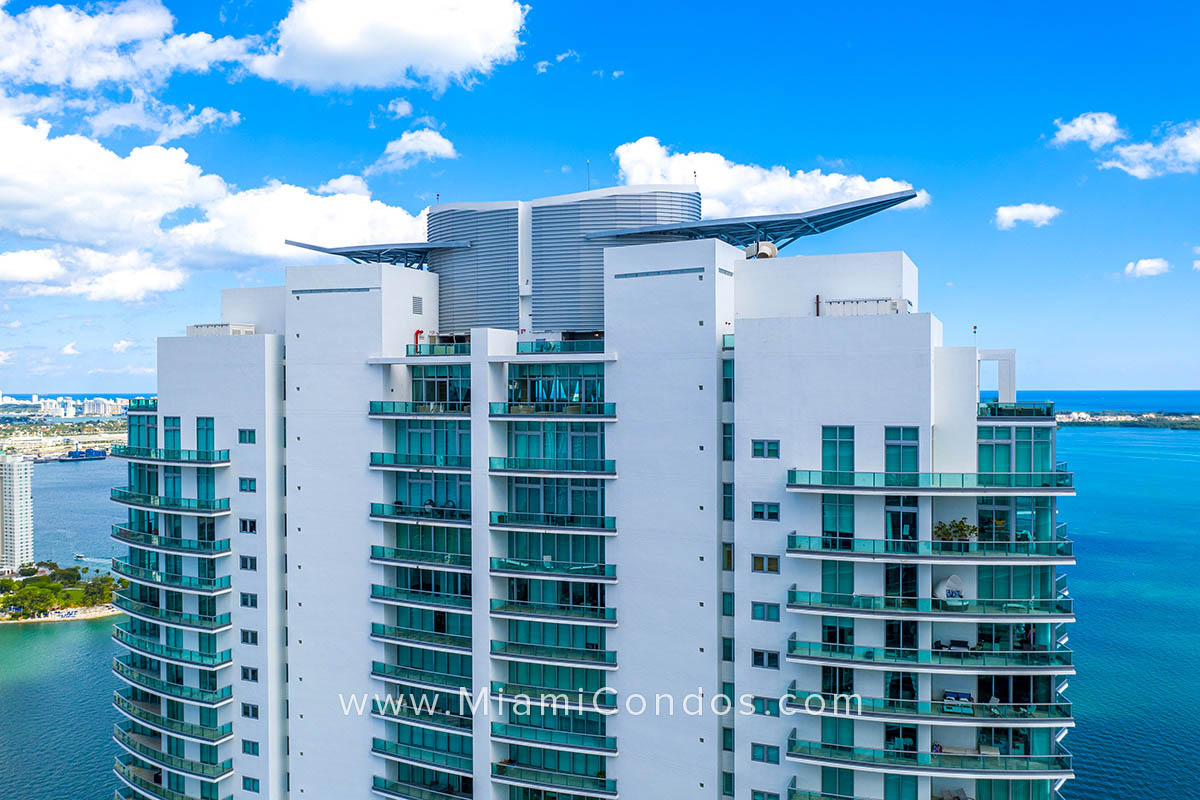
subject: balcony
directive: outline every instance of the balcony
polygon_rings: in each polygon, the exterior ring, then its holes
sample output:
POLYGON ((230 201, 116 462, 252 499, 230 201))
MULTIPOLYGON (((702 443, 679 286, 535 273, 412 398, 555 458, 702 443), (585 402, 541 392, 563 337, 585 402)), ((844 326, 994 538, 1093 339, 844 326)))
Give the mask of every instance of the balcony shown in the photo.
POLYGON ((492 764, 492 777, 500 782, 539 788, 568 789, 574 792, 583 792, 611 797, 617 797, 616 781, 599 777, 557 772, 528 766, 502 762, 492 764))
POLYGON ((142 724, 159 730, 164 733, 198 741, 208 744, 218 744, 232 738, 232 724, 228 723, 216 728, 209 727, 168 718, 160 714, 155 704, 148 704, 135 701, 115 690, 114 695, 114 706, 123 713, 142 724))
POLYGON ((164 745, 160 736, 148 736, 132 732, 132 722, 125 722, 114 725, 113 736, 118 743, 139 757, 179 772, 183 772, 207 780, 218 780, 232 773, 232 760, 228 759, 218 764, 208 764, 169 754, 163 751, 164 745))
POLYGON ((1054 401, 1023 401, 1006 403, 996 402, 979 402, 977 415, 979 419, 1008 418, 1037 419, 1054 421, 1055 417, 1054 401))
POLYGON ((787 538, 787 556, 797 557, 834 558, 841 560, 870 561, 918 561, 990 564, 1006 560, 1029 564, 1075 564, 1072 540, 1058 536, 1049 540, 982 541, 973 538, 962 541, 876 539, 858 539, 833 535, 817 536, 798 535, 792 532, 787 538))
POLYGON ((1073 778, 1071 755, 1063 751, 1050 755, 1007 755, 975 751, 951 752, 949 747, 938 753, 876 749, 826 744, 795 739, 794 733, 788 740, 787 760, 830 766, 840 766, 877 772, 897 772, 985 779, 1006 776, 1031 779, 1042 778, 1073 778))
POLYGON ((493 599, 489 601, 492 615, 503 617, 507 616, 545 618, 565 622, 574 622, 586 624, 609 625, 616 625, 615 608, 592 606, 570 606, 553 603, 519 600, 493 599))
POLYGON ((516 354, 523 354, 598 353, 604 352, 604 339, 583 339, 581 340, 542 341, 519 341, 516 345, 516 354))
POLYGON ((449 785, 441 786, 436 789, 427 786, 389 780, 379 776, 372 776, 372 791, 376 794, 390 798, 397 798, 401 800, 471 800, 472 795, 454 791, 449 785))
POLYGON ((389 643, 419 646, 431 646, 459 651, 471 652, 471 636, 437 632, 420 629, 387 625, 379 623, 371 623, 371 638, 389 643))
POLYGON ((179 464, 185 466, 225 466, 230 463, 229 450, 197 450, 163 449, 127 446, 118 444, 112 446, 109 452, 114 456, 139 461, 146 461, 158 463, 179 464))
POLYGON ((380 521, 391 522, 435 523, 456 527, 469 527, 471 516, 470 509, 462 509, 452 506, 437 506, 428 501, 425 505, 409 505, 397 503, 372 503, 370 507, 370 518, 380 521))
POLYGON ((397 418, 431 416, 443 417, 448 416, 470 416, 470 401, 371 401, 369 405, 369 416, 376 418, 397 418))
POLYGON ((491 645, 491 656, 509 660, 576 664, 586 666, 594 666, 601 669, 616 669, 616 651, 501 641, 492 640, 491 645))
POLYGON ((470 571, 471 560, 470 554, 442 552, 378 546, 371 546, 371 562, 389 565, 417 565, 459 571, 470 571))
POLYGON ((503 418, 507 417, 526 418, 547 417, 551 418, 572 417, 581 417, 601 421, 616 420, 615 402, 546 400, 540 401, 493 402, 489 404, 489 416, 496 418, 503 418))
POLYGON ((504 698, 505 702, 517 702, 526 700, 533 705, 557 704, 558 709, 562 707, 564 702, 568 707, 585 710, 608 709, 617 709, 615 692, 607 688, 599 690, 569 689, 492 681, 491 686, 492 695, 504 698))
POLYGON ((214 516, 230 514, 230 502, 228 498, 208 499, 166 497, 135 492, 125 487, 112 488, 110 494, 111 499, 124 505, 148 510, 196 516, 214 516))
POLYGON ((129 401, 128 411, 133 412, 156 412, 158 404, 157 398, 134 398, 129 401))
POLYGON ((373 661, 371 672, 372 676, 382 680, 407 682, 437 688, 449 688, 454 690, 465 689, 469 695, 472 685, 471 677, 385 663, 373 661))
POLYGON ((471 352, 471 344, 466 342, 440 344, 436 343, 416 344, 406 344, 406 356, 468 356, 471 352))
MULTIPOLYGON (((1074 725, 1071 703, 979 703, 964 699, 946 699, 935 701, 902 700, 808 691, 797 689, 794 682, 788 691, 790 707, 822 715, 851 716, 899 724, 934 724, 943 725, 1039 727, 1065 727, 1074 725)), ((944 693, 952 696, 962 693, 944 693)))
POLYGON ((143 548, 178 553, 199 557, 218 557, 230 554, 230 540, 201 541, 194 539, 187 539, 161 536, 119 525, 112 525, 111 539, 143 548))
MULTIPOLYGON (((162 785, 162 774, 161 769, 142 766, 140 759, 131 755, 124 755, 117 758, 114 767, 114 772, 132 788, 151 797, 160 800, 201 800, 198 797, 171 790, 162 785)), ((222 800, 232 800, 231 794, 222 800)))
MULTIPOLYGON (((796 788, 797 780, 794 776, 789 784, 787 795, 787 800, 865 800, 861 798, 830 794, 818 791, 802 790, 796 788)), ((932 800, 942 800, 939 797, 932 800)))
POLYGON ((447 753, 441 751, 394 742, 376 737, 372 739, 372 753, 386 758, 416 764, 420 766, 431 766, 470 777, 473 773, 473 759, 471 755, 447 753))
POLYGON ((498 722, 491 722, 491 739, 509 743, 561 749, 584 750, 607 756, 617 755, 617 746, 615 737, 544 728, 535 726, 498 722))
POLYGON ((506 576, 510 574, 525 577, 544 577, 592 582, 616 582, 616 564, 585 562, 572 562, 551 560, 548 556, 541 559, 530 558, 494 557, 490 558, 490 570, 493 575, 506 576))
POLYGON ((493 527, 535 531, 560 529, 568 531, 579 530, 597 533, 601 535, 614 534, 616 529, 615 517, 574 514, 563 514, 508 511, 491 511, 490 516, 490 523, 493 527))
POLYGON ((118 625, 113 625, 112 638, 119 643, 131 649, 161 660, 175 662, 208 669, 216 669, 232 664, 231 650, 225 650, 218 653, 208 653, 167 646, 147 638, 137 635, 118 625))
POLYGON ((830 471, 790 469, 787 474, 787 491, 807 493, 873 494, 936 495, 976 496, 983 495, 1055 496, 1074 496, 1073 474, 1066 471, 1023 473, 930 473, 830 471))
POLYGON ((406 695, 400 695, 393 702, 372 700, 372 715, 385 720, 415 723, 419 725, 431 726, 469 735, 473 729, 473 719, 469 716, 458 715, 439 710, 419 709, 412 703, 406 695))
POLYGON ((912 598, 800 591, 793 588, 788 591, 788 610, 792 612, 863 618, 908 619, 931 621, 957 620, 966 622, 1009 621, 1073 622, 1072 600, 1067 597, 1048 599, 970 599, 912 598))
POLYGON ((118 658, 113 661, 113 671, 117 676, 138 687, 157 694, 205 705, 218 706, 230 701, 232 697, 232 687, 227 686, 217 690, 209 690, 169 683, 156 676, 131 666, 118 658))
POLYGON ((197 593, 212 593, 217 594, 231 591, 230 577, 207 578, 179 575, 135 566, 114 558, 111 567, 112 571, 139 583, 150 584, 197 593))
POLYGON ((1000 651, 958 647, 928 650, 904 648, 875 647, 800 641, 793 638, 788 641, 787 659, 794 662, 830 665, 851 664, 857 668, 874 669, 890 669, 895 665, 903 665, 908 671, 925 672, 950 672, 1010 674, 1074 674, 1071 651, 1066 649, 1000 651))
POLYGON ((410 454, 402 453, 371 452, 369 466, 374 469, 405 471, 449 471, 470 473, 471 455, 410 454))
POLYGON ((398 605, 407 605, 445 607, 470 610, 472 601, 470 596, 448 594, 431 591, 379 585, 372 585, 370 598, 374 601, 398 605))
POLYGON ((231 628, 231 617, 229 613, 213 616, 208 616, 172 611, 135 600, 119 592, 113 592, 113 604, 131 616, 158 623, 196 629, 211 632, 231 628))
POLYGON ((488 466, 493 474, 506 475, 518 475, 549 476, 559 475, 577 477, 616 478, 615 461, 610 459, 500 457, 490 457, 488 466))

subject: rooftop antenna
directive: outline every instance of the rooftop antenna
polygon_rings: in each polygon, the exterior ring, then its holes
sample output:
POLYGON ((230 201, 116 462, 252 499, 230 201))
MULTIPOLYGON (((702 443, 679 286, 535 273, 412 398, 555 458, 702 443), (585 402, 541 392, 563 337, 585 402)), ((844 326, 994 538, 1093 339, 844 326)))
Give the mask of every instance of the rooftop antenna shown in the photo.
POLYGON ((972 325, 973 342, 973 346, 977 347, 977 325, 972 325))
POLYGON ((440 191, 439 193, 435 193, 435 204, 440 204, 440 191))
POLYGON ((697 171, 693 169, 693 181, 694 185, 698 185, 697 171))
POLYGON ((590 190, 590 159, 585 159, 586 167, 586 171, 587 181, 586 190, 590 190))

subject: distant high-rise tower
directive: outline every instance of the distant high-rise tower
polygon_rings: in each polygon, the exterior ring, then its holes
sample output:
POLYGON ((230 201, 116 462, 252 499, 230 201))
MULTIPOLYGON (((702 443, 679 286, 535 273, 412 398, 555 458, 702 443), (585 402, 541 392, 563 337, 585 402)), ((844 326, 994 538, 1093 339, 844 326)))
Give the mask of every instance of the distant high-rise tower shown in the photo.
POLYGON ((15 570, 21 566, 33 562, 33 524, 32 479, 33 463, 18 456, 0 455, 0 571, 15 570))

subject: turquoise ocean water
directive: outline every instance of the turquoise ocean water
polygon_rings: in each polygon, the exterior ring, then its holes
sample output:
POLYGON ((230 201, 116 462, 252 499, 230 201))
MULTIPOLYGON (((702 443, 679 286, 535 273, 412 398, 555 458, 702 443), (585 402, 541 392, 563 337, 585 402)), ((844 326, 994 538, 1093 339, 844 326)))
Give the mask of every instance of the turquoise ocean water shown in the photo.
MULTIPOLYGON (((1194 523, 1200 516, 1200 432, 1108 428, 1070 429, 1059 432, 1059 456, 1075 471, 1079 497, 1061 501, 1059 518, 1069 524, 1079 563, 1067 573, 1079 620, 1069 631, 1078 671, 1068 690, 1079 725, 1063 742, 1074 754, 1078 778, 1066 788, 1069 800, 1152 795, 1173 798, 1196 797, 1191 768, 1200 749, 1200 731, 1191 714, 1200 704, 1200 683, 1195 674, 1200 663, 1200 596, 1193 588, 1200 562, 1200 542, 1194 523)), ((108 637, 110 620, 0 627, 0 784, 8 797, 29 800, 110 797, 116 781, 109 770, 117 747, 109 738, 116 715, 108 702, 116 683, 107 666, 117 649, 108 637)), ((123 463, 113 459, 101 462, 37 465, 35 479, 36 555, 68 562, 76 551, 98 559, 115 553, 107 525, 119 515, 107 498, 107 488, 122 483, 123 463)))

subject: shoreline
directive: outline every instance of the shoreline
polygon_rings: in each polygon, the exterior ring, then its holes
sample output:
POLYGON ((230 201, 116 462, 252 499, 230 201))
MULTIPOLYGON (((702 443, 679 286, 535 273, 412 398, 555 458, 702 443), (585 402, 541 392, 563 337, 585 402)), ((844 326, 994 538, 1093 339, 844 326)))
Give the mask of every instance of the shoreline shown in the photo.
POLYGON ((0 619, 0 625, 9 624, 29 624, 67 622, 86 620, 99 619, 125 613, 111 604, 98 606, 84 607, 66 610, 77 612, 71 616, 63 616, 63 610, 51 611, 49 616, 24 619, 0 619))

